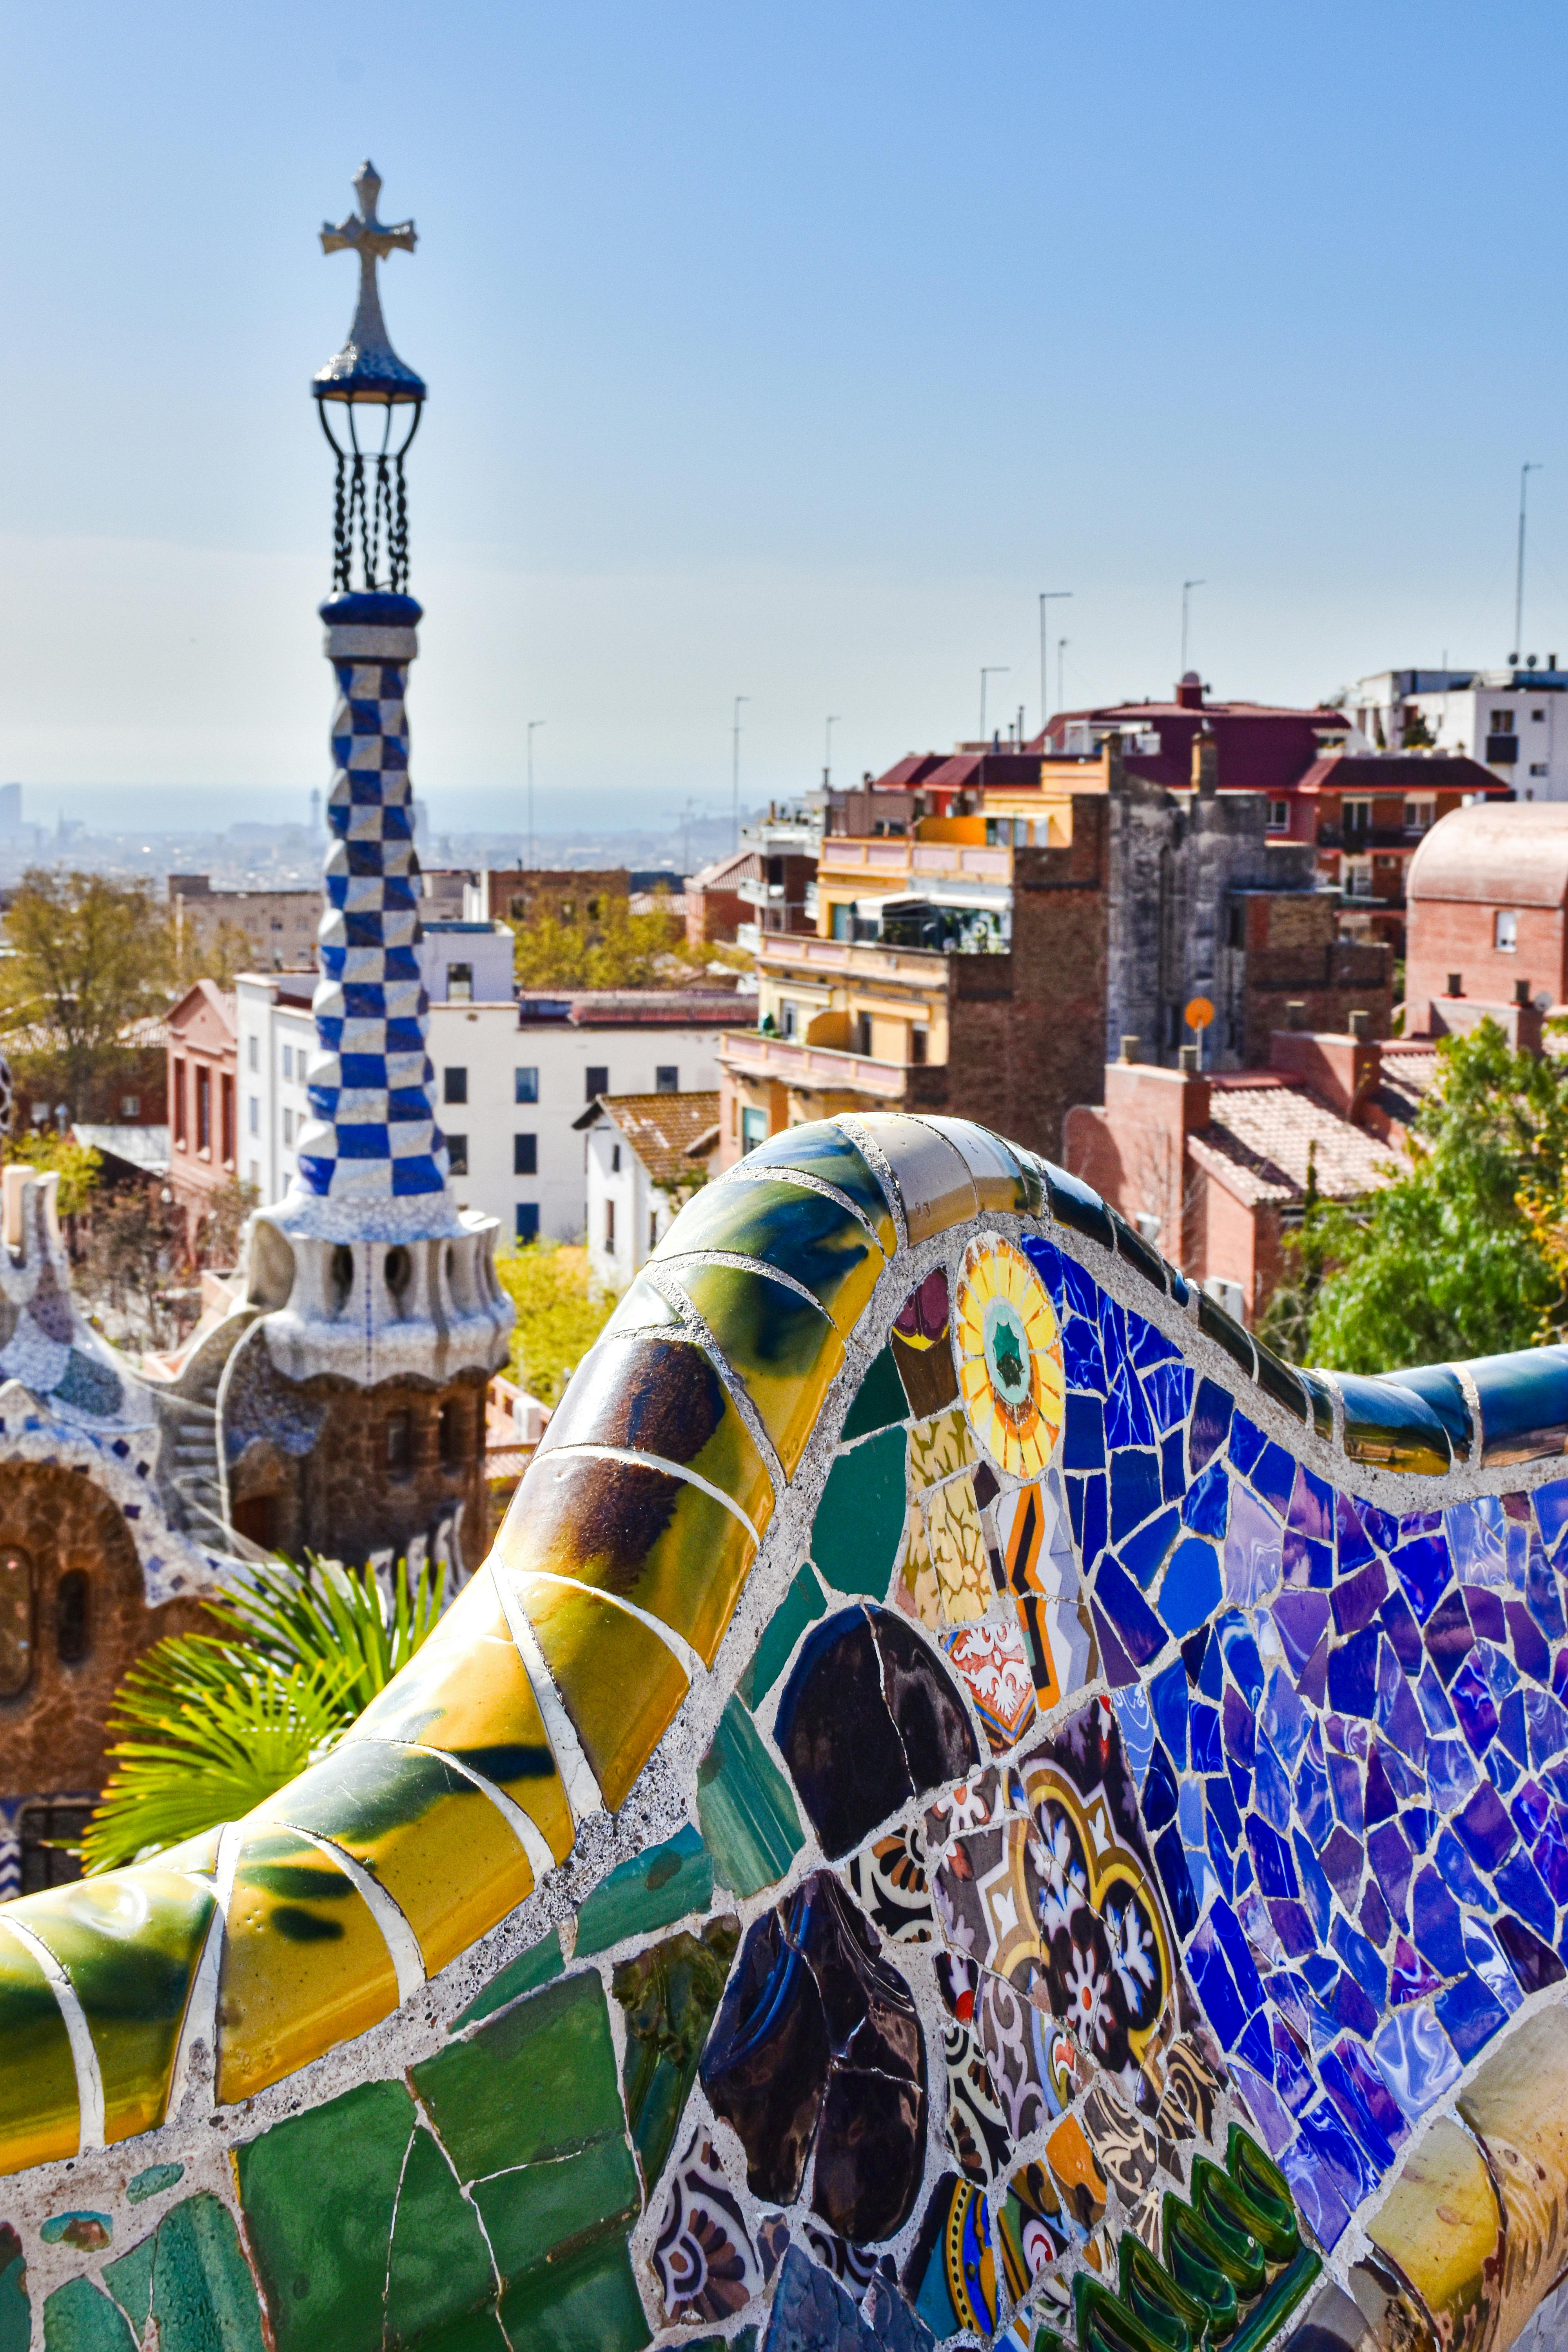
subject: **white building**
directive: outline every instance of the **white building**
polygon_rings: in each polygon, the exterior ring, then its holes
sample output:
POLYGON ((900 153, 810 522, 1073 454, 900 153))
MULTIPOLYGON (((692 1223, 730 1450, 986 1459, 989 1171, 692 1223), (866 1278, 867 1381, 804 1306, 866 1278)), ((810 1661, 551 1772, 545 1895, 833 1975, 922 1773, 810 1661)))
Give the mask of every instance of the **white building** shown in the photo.
MULTIPOLYGON (((438 996, 431 980, 464 988, 463 966, 472 961, 477 986, 482 949, 474 947, 473 931, 505 927, 432 926, 425 944, 436 1113, 447 1140, 458 1204, 498 1218, 507 1239, 579 1239, 585 1228, 585 1141, 574 1124, 586 1107, 609 1092, 670 1096, 718 1087, 718 1044, 725 1027, 750 1026, 751 1003, 726 991, 606 992, 477 1001, 457 992, 438 996), (468 955, 452 954, 459 929, 468 932, 468 955)), ((267 1202, 281 1199, 294 1173, 298 1137, 308 1117, 307 1072, 316 1040, 310 1008, 314 972, 243 974, 237 981, 240 1177, 267 1202)))
POLYGON ((669 1095, 718 1088, 718 1045, 725 1028, 749 1024, 749 1006, 729 992, 648 992, 525 995, 519 1003, 500 1004, 433 1003, 430 1033, 437 1113, 452 1155, 453 1188, 461 1204, 500 1219, 505 1234, 523 1242, 541 1235, 577 1241, 585 1232, 585 1142, 575 1123, 586 1108, 605 1094, 669 1095))
POLYGON ((654 1250, 686 1199, 708 1179, 710 1158, 719 1143, 720 1097, 716 1090, 600 1097, 578 1116, 574 1127, 586 1136, 585 1234, 591 1274, 596 1284, 615 1291, 625 1289, 654 1250))
POLYGON ((1347 695, 1346 710, 1378 750, 1397 751, 1411 745, 1468 755, 1512 787, 1520 800, 1568 800, 1568 671, 1559 669, 1554 653, 1542 668, 1532 655, 1526 662, 1489 670, 1393 670, 1360 678, 1347 695))

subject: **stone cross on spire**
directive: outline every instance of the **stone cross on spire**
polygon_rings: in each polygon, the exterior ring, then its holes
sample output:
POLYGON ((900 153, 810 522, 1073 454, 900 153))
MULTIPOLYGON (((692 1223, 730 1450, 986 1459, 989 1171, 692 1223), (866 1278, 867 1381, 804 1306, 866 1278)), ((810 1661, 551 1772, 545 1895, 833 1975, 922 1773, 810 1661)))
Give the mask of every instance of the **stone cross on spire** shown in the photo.
POLYGON ((319 396, 345 399, 421 400, 426 395, 424 382, 398 358, 390 343, 381 309, 376 264, 396 250, 413 253, 417 240, 413 220, 393 225, 382 224, 375 211, 383 182, 367 159, 353 182, 360 209, 335 226, 324 222, 320 235, 324 253, 350 250, 358 254, 361 273, 358 302, 346 345, 313 379, 319 396))

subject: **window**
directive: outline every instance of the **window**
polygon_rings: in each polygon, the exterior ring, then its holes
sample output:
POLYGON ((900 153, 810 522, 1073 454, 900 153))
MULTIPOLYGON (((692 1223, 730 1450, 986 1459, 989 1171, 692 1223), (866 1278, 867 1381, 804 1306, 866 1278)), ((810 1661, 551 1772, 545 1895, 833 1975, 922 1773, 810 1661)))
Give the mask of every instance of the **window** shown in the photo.
POLYGON ((834 903, 831 912, 831 936, 834 940, 847 942, 853 939, 853 907, 846 903, 834 903))
POLYGON ((1342 821, 1344 836, 1347 842, 1354 835, 1363 836, 1370 831, 1372 824, 1372 803, 1370 798, 1346 798, 1342 804, 1342 821))
POLYGON ((1517 913, 1512 910, 1498 909, 1494 917, 1494 949, 1500 951, 1514 953, 1517 950, 1517 913))
POLYGON ((443 1099, 447 1105, 465 1105, 468 1102, 468 1071, 466 1067, 446 1067, 443 1073, 443 1099))
POLYGON ((33 1664, 34 1577, 30 1557, 24 1551, 8 1548, 0 1550, 0 1697, 14 1697, 26 1689, 31 1678, 33 1664))
POLYGON ((281 1055, 282 1075, 284 1078, 291 1080, 294 1075, 293 1057, 293 1050, 290 1045, 283 1044, 281 1055))
POLYGON ((616 1249, 616 1202, 611 1199, 605 1202, 604 1228, 604 1246, 606 1252, 613 1255, 616 1249))
POLYGON ((535 1175, 537 1171, 537 1135, 530 1133, 514 1135, 514 1175, 535 1175))
POLYGON ((656 1069, 656 1092, 662 1094, 674 1094, 679 1091, 679 1074, 678 1066, 658 1066, 656 1069))
POLYGON ((253 1033, 247 1039, 247 1066, 251 1071, 258 1071, 259 1067, 259 1040, 253 1033))
POLYGON ((175 1059, 173 1067, 173 1111, 174 1141, 177 1148, 185 1149, 187 1144, 186 1112, 186 1065, 183 1059, 175 1059))
POLYGON ((259 1134, 259 1113, 260 1108, 259 1097, 253 1096, 248 1099, 248 1132, 255 1137, 259 1134))
POLYGON ((621 1171, 621 1145, 617 1141, 611 1146, 610 1171, 614 1174, 618 1174, 621 1171))
POLYGON ((1549 764, 1545 762, 1534 762, 1530 765, 1530 772, 1532 777, 1545 777, 1549 772, 1549 764))
POLYGON ((196 1147, 199 1152, 210 1154, 212 1139, 211 1093, 211 1072, 206 1066, 198 1066, 195 1073, 196 1115, 196 1147))
POLYGON ((446 1138, 448 1155, 449 1171, 452 1175, 466 1175, 469 1172, 468 1161, 468 1136, 448 1133, 446 1138))
POLYGON ((405 1473, 412 1465, 412 1415, 405 1410, 389 1413, 385 1424, 385 1460, 388 1470, 394 1474, 405 1473))
POLYGON ((797 1033, 797 1007, 795 1002, 786 1000, 780 1003, 780 1033, 784 1039, 794 1039, 797 1033))
POLYGON ((459 1399, 448 1399, 441 1405, 439 1416, 439 1447, 442 1463, 449 1465, 462 1461, 468 1450, 468 1416, 459 1399))
POLYGON ((869 1056, 872 1052, 872 1023, 870 1014, 862 1012, 857 1018, 857 1050, 860 1055, 869 1056))
POLYGON ((1343 886, 1348 896, 1354 898, 1371 898, 1373 894, 1373 866, 1370 856, 1348 857, 1344 860, 1344 877, 1343 886))
POLYGON ((1436 797, 1406 797, 1404 807, 1404 825, 1406 832, 1424 833, 1430 829, 1436 819, 1436 797))
POLYGON ((648 1222, 647 1250, 650 1254, 656 1249, 658 1242, 658 1208, 650 1208, 648 1222))
POLYGON ((220 1129, 221 1157, 225 1165, 233 1166, 236 1151, 235 1082, 232 1074, 225 1072, 220 1075, 220 1129))
POLYGON ((742 1155, 751 1152, 768 1139, 768 1115, 765 1109, 748 1106, 742 1112, 742 1155))
POLYGON ((609 1092, 609 1073, 607 1066, 589 1066, 585 1072, 585 1099, 590 1102, 609 1092))
POLYGON ((58 1580, 56 1597, 56 1629, 57 1654, 61 1664, 79 1664, 88 1657, 90 1642, 90 1578, 86 1569, 68 1569, 58 1580))
POLYGON ((140 1118, 141 1099, 138 1095, 127 1095, 121 1097, 121 1114, 123 1121, 135 1121, 140 1118))
POLYGON ((516 1103, 531 1105, 539 1101, 539 1072, 537 1067, 518 1067, 514 1074, 514 1099, 516 1103))
POLYGON ((1288 831, 1289 826, 1289 805, 1288 801, 1283 799, 1271 799, 1269 803, 1268 822, 1269 829, 1279 831, 1288 831))
POLYGON ((291 1148, 294 1139, 293 1128, 294 1114, 290 1108, 284 1108, 281 1115, 282 1140, 285 1148, 291 1148))
POLYGON ((1541 724, 1545 722, 1547 713, 1544 709, 1531 709, 1531 718, 1532 723, 1541 724))
POLYGON ((516 1205, 514 1232, 516 1240, 521 1243, 530 1243, 537 1240, 540 1228, 540 1214, 538 1203, 521 1202, 516 1205))
POLYGON ((447 978, 448 1000, 456 1002, 472 1001, 473 992, 473 967, 469 962, 458 962, 447 965, 447 978))
POLYGON ((910 1032, 910 1060, 914 1065, 922 1066, 927 1062, 929 1046, 929 1032, 925 1027, 914 1026, 910 1032))
POLYGON ((92 1814, 91 1804, 37 1803, 23 1808, 17 1820, 21 1870, 21 1894, 33 1894, 79 1880, 82 1874, 79 1857, 66 1849, 78 1843, 92 1814))

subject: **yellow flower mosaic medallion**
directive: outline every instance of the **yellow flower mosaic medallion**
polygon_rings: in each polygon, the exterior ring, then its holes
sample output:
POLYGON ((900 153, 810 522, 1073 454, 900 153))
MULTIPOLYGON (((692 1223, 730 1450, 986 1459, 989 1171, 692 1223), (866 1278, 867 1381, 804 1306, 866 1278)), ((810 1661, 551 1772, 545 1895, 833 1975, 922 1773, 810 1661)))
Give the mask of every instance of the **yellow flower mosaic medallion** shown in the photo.
POLYGON ((999 1235, 987 1235, 973 1241, 965 1252, 958 1275, 954 1322, 962 1395, 972 1424, 982 1444, 1003 1469, 1023 1479, 1037 1475, 1049 1462, 1062 1427, 1065 1385, 1061 1342, 1056 1315, 1046 1289, 1022 1252, 999 1235))

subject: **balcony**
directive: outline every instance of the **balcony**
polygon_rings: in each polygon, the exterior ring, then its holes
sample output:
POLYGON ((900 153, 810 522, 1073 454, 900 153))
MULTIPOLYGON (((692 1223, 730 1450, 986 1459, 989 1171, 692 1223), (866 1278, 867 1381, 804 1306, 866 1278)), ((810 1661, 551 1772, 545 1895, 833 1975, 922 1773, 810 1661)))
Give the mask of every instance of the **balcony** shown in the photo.
POLYGON ((867 1095, 887 1102, 900 1102, 904 1097, 909 1068, 921 1066, 891 1063, 853 1052, 808 1045, 750 1031, 731 1031, 725 1034, 718 1053, 721 1064, 736 1074, 754 1080, 772 1080, 805 1091, 867 1095))
POLYGON ((885 882, 890 888, 909 890, 918 887, 954 881, 984 882, 1005 887, 1012 883, 1013 854, 1011 848, 954 842, 921 842, 902 838, 871 839, 828 836, 823 842, 819 858, 819 880, 844 878, 876 888, 885 882))
POLYGON ((945 990, 949 958, 941 950, 905 949, 820 938, 814 934, 762 934, 757 950, 759 971, 775 978, 787 973, 827 980, 860 977, 880 983, 895 982, 935 992, 945 990))

